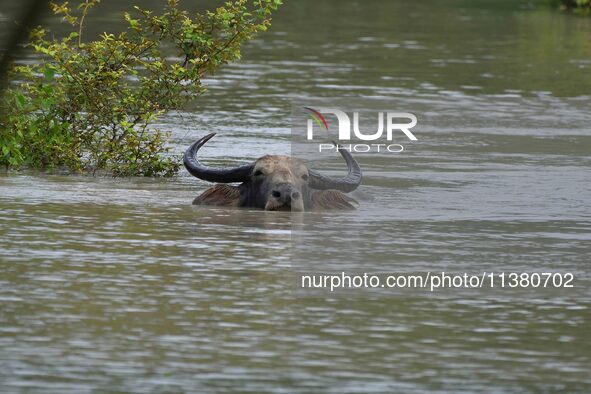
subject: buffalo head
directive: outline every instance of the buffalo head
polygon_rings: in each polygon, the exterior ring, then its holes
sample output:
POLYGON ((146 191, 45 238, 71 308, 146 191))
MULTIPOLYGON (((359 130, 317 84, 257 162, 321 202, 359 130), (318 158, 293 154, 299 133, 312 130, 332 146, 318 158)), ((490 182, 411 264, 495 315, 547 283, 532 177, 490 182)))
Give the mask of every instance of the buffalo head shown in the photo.
POLYGON ((284 210, 301 211, 317 209, 354 209, 355 200, 345 194, 354 190, 361 184, 362 172, 357 162, 347 150, 338 149, 348 166, 348 175, 342 178, 332 178, 309 169, 303 161, 287 156, 267 155, 260 158, 253 163, 233 168, 211 168, 201 163, 197 157, 198 150, 216 134, 212 133, 195 142, 184 154, 184 165, 193 176, 206 181, 219 183, 205 191, 194 200, 192 204, 236 206, 270 210, 284 210), (226 185, 229 183, 241 183, 236 186, 226 185))

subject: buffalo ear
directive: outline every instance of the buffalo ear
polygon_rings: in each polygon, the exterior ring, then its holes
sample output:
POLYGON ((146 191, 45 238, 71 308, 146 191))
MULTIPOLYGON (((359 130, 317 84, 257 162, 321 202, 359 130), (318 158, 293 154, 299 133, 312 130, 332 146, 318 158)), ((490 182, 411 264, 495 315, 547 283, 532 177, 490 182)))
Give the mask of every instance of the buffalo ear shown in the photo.
POLYGON ((357 208, 352 204, 359 204, 356 200, 337 190, 330 189, 328 190, 312 192, 311 201, 311 208, 314 210, 353 210, 357 208))
POLYGON ((207 189, 200 195, 193 200, 193 205, 203 205, 226 206, 238 206, 240 201, 240 191, 238 187, 225 184, 217 184, 207 189))

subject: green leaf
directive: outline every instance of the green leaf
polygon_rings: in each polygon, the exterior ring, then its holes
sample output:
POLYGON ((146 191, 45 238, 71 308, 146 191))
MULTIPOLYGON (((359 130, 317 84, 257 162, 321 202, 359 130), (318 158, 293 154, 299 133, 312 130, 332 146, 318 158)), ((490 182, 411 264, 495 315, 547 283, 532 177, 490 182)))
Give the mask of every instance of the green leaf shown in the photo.
POLYGON ((51 82, 54 80, 55 72, 52 68, 48 67, 46 67, 44 71, 44 76, 46 80, 46 81, 51 82))
POLYGON ((26 104, 26 100, 25 96, 21 93, 18 93, 16 96, 16 100, 17 104, 19 107, 19 109, 22 109, 26 104))

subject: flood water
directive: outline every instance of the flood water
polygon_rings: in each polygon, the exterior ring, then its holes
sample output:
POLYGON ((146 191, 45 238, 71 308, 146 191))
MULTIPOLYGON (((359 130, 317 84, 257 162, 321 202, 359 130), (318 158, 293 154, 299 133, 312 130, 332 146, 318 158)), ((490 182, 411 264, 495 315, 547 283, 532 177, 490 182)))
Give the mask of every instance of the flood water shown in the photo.
MULTIPOLYGON (((359 210, 341 213, 292 213, 193 207, 190 201, 208 185, 183 171, 174 179, 118 179, 23 172, 0 173, 0 391, 58 393, 113 392, 272 393, 591 392, 591 266, 591 111, 591 19, 571 16, 547 8, 544 1, 454 0, 394 1, 288 0, 275 17, 272 29, 244 47, 242 62, 228 66, 208 80, 209 92, 185 111, 165 115, 158 126, 173 133, 174 152, 179 155, 193 141, 212 131, 219 134, 201 151, 211 165, 236 165, 268 153, 289 154, 291 102, 321 97, 373 98, 397 110, 417 114, 416 140, 400 154, 357 154, 366 176, 358 194, 359 210), (327 272, 553 272, 574 274, 574 289, 446 289, 434 294, 421 290, 298 290, 294 272, 327 272)), ((117 30, 124 2, 104 1, 88 31, 117 30)), ((336 156, 319 163, 323 172, 335 175, 345 172, 344 163, 336 156)), ((162 2, 145 0, 142 7, 157 7, 162 2)))

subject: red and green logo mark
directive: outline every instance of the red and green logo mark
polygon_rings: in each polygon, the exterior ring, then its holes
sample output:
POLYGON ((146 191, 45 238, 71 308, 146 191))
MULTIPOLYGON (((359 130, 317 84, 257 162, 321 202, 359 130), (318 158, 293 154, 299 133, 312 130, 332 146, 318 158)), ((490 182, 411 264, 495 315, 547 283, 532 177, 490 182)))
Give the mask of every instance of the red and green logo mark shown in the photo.
POLYGON ((327 131, 329 127, 325 119, 322 114, 318 111, 312 108, 308 107, 304 107, 309 113, 309 114, 313 120, 317 123, 320 128, 324 127, 327 131))

